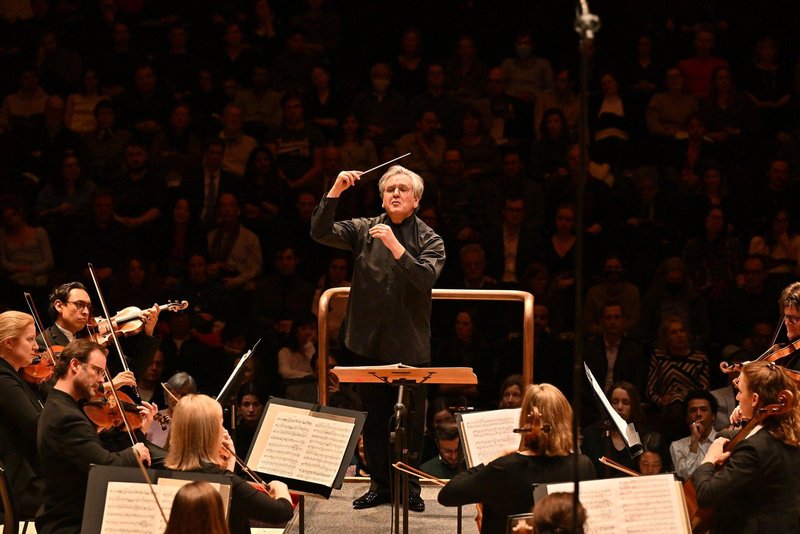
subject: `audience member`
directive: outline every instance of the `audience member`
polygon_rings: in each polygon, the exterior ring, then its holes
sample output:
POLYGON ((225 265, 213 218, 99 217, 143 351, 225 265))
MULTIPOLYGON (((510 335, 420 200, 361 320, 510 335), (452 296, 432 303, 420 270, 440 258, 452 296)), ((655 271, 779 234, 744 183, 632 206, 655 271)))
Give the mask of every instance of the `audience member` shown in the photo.
POLYGON ((454 424, 443 424, 435 427, 436 443, 438 450, 438 456, 425 462, 420 465, 420 470, 427 474, 440 479, 451 479, 457 474, 465 469, 465 464, 460 443, 458 426, 454 424))
POLYGON ((688 393, 686 397, 686 419, 689 426, 690 435, 681 439, 674 441, 670 444, 670 455, 677 476, 683 480, 687 480, 698 466, 703 463, 703 459, 716 437, 716 431, 714 427, 718 406, 716 398, 707 390, 697 390, 688 393))

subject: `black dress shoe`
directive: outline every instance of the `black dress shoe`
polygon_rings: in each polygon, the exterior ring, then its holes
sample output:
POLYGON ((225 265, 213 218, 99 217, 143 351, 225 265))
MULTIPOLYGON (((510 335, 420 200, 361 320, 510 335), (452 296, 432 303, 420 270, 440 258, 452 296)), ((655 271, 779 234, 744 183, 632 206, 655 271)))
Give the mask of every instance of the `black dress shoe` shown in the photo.
MULTIPOLYGON (((390 496, 387 494, 380 493, 373 491, 369 491, 353 501, 353 505, 354 509, 366 509, 391 502, 390 496)), ((423 507, 424 509, 424 502, 423 507)))
POLYGON ((425 503, 419 494, 409 493, 409 501, 408 506, 409 510, 416 512, 424 512, 425 508, 425 503))

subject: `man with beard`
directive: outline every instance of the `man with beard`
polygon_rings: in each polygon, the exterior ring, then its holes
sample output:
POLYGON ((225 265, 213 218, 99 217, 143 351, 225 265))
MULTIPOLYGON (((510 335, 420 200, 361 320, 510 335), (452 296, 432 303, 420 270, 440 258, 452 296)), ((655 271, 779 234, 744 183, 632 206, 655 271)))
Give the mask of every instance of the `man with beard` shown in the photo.
MULTIPOLYGON (((128 466, 133 467, 137 465, 137 454, 146 465, 150 463, 150 452, 144 444, 138 443, 120 452, 110 452, 104 448, 95 427, 79 406, 79 402, 87 400, 98 394, 103 382, 106 365, 106 348, 96 343, 85 339, 72 342, 63 352, 54 372, 57 381, 45 405, 39 420, 37 446, 45 480, 44 502, 43 510, 36 519, 36 531, 44 534, 55 533, 80 533, 90 465, 128 466)), ((153 404, 145 403, 140 412, 142 419, 142 430, 146 432, 157 410, 153 404)))

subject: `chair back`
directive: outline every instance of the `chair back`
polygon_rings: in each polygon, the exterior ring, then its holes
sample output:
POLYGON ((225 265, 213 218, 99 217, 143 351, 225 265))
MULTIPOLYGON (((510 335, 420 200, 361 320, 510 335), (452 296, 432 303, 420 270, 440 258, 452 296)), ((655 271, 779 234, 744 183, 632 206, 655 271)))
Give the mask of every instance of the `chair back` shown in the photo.
POLYGON ((2 502, 2 512, 3 527, 2 534, 18 534, 18 524, 17 519, 13 505, 13 501, 11 492, 3 465, 0 465, 0 499, 2 502))

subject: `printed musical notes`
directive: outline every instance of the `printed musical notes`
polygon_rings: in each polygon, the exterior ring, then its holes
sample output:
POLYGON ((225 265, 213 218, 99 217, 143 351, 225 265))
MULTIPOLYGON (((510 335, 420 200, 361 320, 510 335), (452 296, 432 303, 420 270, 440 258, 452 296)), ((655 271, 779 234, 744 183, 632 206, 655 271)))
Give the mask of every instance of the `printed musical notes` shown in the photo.
POLYGON ((470 468, 481 464, 486 464, 510 451, 514 451, 518 449, 520 442, 520 435, 513 432, 519 423, 520 409, 516 408, 465 414, 460 414, 460 425, 462 441, 467 464, 470 468))
MULTIPOLYGON (((162 533, 166 527, 147 484, 143 483, 119 482, 108 482, 101 534, 153 534, 162 533)), ((162 508, 168 519, 174 497, 181 486, 153 486, 162 508)))

